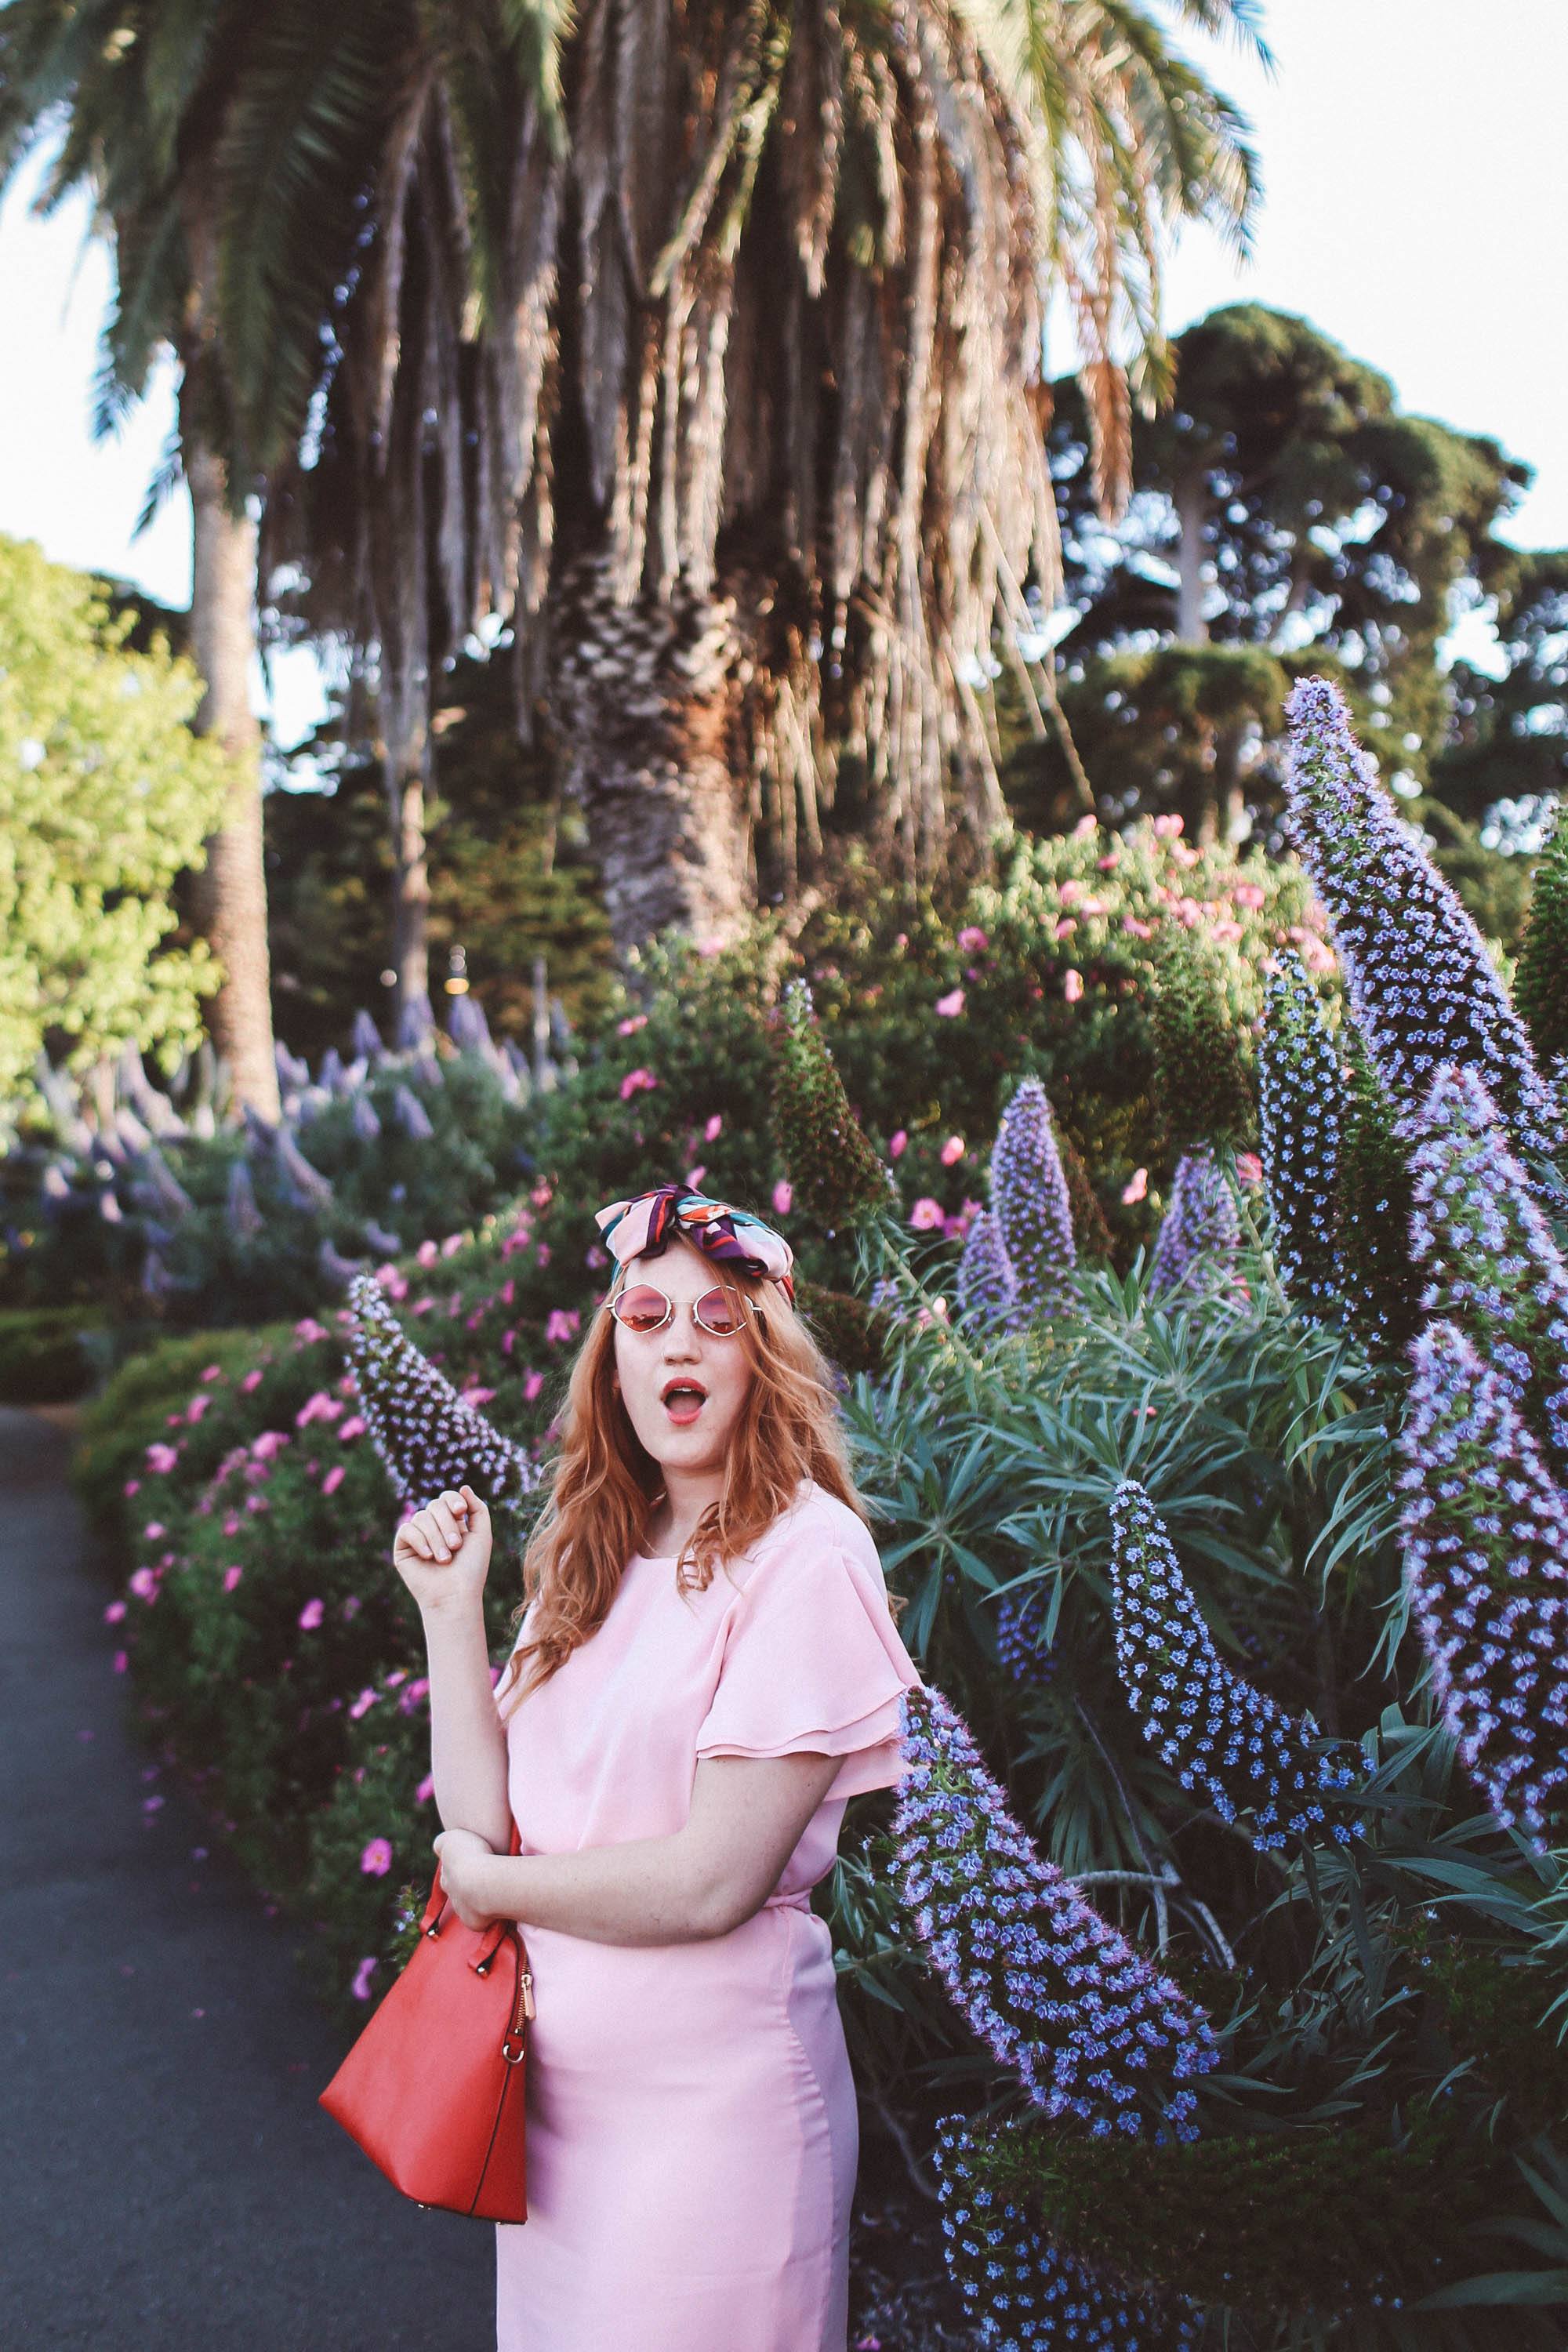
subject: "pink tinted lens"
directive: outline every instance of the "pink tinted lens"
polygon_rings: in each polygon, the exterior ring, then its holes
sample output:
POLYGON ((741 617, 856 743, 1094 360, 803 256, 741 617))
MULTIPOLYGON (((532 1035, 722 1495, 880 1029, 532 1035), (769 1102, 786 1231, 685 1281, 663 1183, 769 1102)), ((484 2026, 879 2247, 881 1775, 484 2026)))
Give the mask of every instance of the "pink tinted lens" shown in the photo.
POLYGON ((664 1294, 650 1286, 635 1286, 620 1295, 613 1304, 612 1312, 622 1324, 635 1332, 650 1332, 659 1328, 666 1319, 669 1310, 669 1304, 664 1294))
POLYGON ((696 1303, 694 1312, 700 1323, 714 1336, 731 1336, 740 1329, 744 1311, 739 1297, 722 1287, 715 1287, 703 1294, 696 1303))

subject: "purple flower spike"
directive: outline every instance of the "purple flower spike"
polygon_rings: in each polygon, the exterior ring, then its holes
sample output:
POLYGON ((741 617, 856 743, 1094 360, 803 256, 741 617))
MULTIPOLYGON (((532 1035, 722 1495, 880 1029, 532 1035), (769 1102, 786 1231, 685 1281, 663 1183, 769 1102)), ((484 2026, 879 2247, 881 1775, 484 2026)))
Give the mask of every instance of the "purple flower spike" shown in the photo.
POLYGON ((1415 1341, 1409 1409, 1401 1436, 1402 1544, 1411 1612, 1431 1663, 1434 1689, 1460 1755, 1497 1819, 1546 1851, 1552 1827, 1568 1817, 1568 1497, 1552 1481, 1503 1373, 1484 1360, 1456 1324, 1438 1320, 1415 1341))
POLYGON ((901 1707, 905 1769, 894 1824, 896 1884, 904 1910, 963 2015, 1000 2062, 1018 2072, 1030 2096, 1050 2116, 1070 2113, 1100 2136, 1116 2128, 1136 2136, 1152 2123, 1156 2141, 1194 2137, 1192 2079, 1215 2066, 1219 2053, 1204 2013, 1086 1902, 1057 1865, 1042 1858, 1011 1813, 966 1725, 940 1691, 927 1685, 905 1693, 901 1707))
POLYGON ((960 2115, 939 2117, 935 2155, 946 2264, 970 2317, 993 2352, 1054 2352, 1064 2344, 1083 2347, 1086 2352, 1190 2352, 1198 2344, 1201 2313, 1185 2300, 1166 2302, 1101 2280, 1093 2269, 1052 2244, 1031 2216, 976 2174, 971 2158, 977 2141, 960 2115))
POLYGON ((1289 1836, 1327 1835, 1344 1844, 1364 1826, 1339 1799, 1359 1778, 1352 1763, 1319 1745, 1318 1726, 1310 1715, 1296 1719, 1223 1664, 1163 1526, 1142 1486, 1124 1480, 1112 1501, 1112 1566, 1118 1666, 1126 1696, 1145 1738, 1189 1790, 1202 1791, 1226 1822, 1247 1812, 1252 1842, 1262 1849, 1282 1846, 1289 1836))
POLYGON ((1025 1318, 1062 1313, 1070 1305, 1076 1254, 1068 1191, 1045 1089, 1037 1077, 1023 1079, 1004 1111, 990 1162, 991 1203, 1016 1279, 1018 1309, 1025 1318))
POLYGON ((1520 1147, 1550 1159, 1564 1147, 1564 1132, 1559 1107, 1536 1066, 1527 1034, 1491 965, 1479 929, 1378 783, 1376 761, 1357 745, 1343 698, 1328 679, 1300 679, 1286 702, 1292 742, 1286 784, 1291 837, 1329 915, 1352 1011, 1380 1076, 1406 1119, 1417 1112, 1437 1070, 1446 1062, 1474 1067, 1481 1076, 1520 1147))
POLYGON ((1550 1472, 1560 1482, 1568 1482, 1568 1268, 1533 1198, 1526 1171, 1510 1150, 1493 1104, 1476 1071, 1449 1066, 1439 1071, 1415 1128, 1422 1139, 1412 1159, 1414 1209, 1410 1231, 1412 1255, 1429 1276, 1422 1308, 1463 1328, 1542 1442, 1550 1472))
POLYGON ((375 1278, 361 1274, 348 1285, 351 1317, 347 1336, 363 1415, 400 1500, 422 1508, 445 1490, 469 1483, 491 1510, 518 1500, 537 1484, 539 1470, 526 1453, 503 1436, 442 1377, 405 1336, 375 1278))
POLYGON ((955 1281, 961 1317, 980 1330, 1008 1322, 1017 1307, 1018 1283, 994 1212, 983 1208, 975 1216, 966 1237, 955 1281))
POLYGON ((1005 1594, 997 1602, 994 1619, 998 1655, 1005 1672, 1019 1685, 1039 1686, 1051 1679, 1056 1662, 1050 1648, 1043 1646, 1045 1620, 1050 1597, 1049 1587, 1037 1583, 1019 1600, 1005 1594))
POLYGON ((1260 1151, 1272 1221, 1275 1258, 1281 1284, 1298 1311, 1321 1318, 1332 1313, 1340 1285, 1335 1204, 1344 1112, 1344 1084, 1336 1046, 1321 1006, 1298 956, 1287 951, 1268 986, 1265 1025, 1258 1055, 1260 1151))
POLYGON ((1236 1291, 1236 1264, 1240 1240, 1239 1218, 1232 1189, 1208 1146, 1180 1158, 1150 1265, 1149 1293, 1167 1305, 1189 1305, 1236 1291))

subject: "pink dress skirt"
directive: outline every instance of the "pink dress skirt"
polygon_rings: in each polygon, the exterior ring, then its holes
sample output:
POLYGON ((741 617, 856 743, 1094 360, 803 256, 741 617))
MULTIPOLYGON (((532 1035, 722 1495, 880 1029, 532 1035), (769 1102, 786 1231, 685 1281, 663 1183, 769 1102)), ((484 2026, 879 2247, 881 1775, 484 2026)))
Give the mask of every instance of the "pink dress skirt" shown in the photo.
POLYGON ((723 1937, 660 1947, 612 1946, 524 1924, 537 1995, 527 2078, 527 2222, 497 2225, 497 2352, 847 2352, 848 2231, 859 2146, 856 2099, 838 2011, 829 1929, 809 1906, 810 1889, 831 1865, 847 1797, 900 1780, 899 1699, 921 1680, 893 1623, 876 1547, 856 1514, 812 1484, 793 1508, 699 1592, 679 1592, 672 1559, 633 1556, 605 1622, 542 1688, 507 1708, 510 1800, 524 1853, 557 1853, 676 1833, 685 1823, 700 1758, 818 1751, 843 1756, 843 1766, 762 1910, 723 1937))

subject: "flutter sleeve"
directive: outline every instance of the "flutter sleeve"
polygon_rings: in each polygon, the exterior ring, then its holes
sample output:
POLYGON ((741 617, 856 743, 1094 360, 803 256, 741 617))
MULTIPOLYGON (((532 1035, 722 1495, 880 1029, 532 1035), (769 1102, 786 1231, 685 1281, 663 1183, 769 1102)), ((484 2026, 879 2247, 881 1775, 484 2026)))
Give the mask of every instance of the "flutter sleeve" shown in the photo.
POLYGON ((783 1549, 761 1567, 738 1604, 710 1709, 698 1728, 697 1756, 773 1757, 805 1751, 826 1752, 845 1759, 826 1799, 836 1800, 897 1784, 902 1776, 899 1704, 902 1692, 921 1681, 893 1622, 881 1567, 868 1537, 868 1558, 826 1541, 783 1549))

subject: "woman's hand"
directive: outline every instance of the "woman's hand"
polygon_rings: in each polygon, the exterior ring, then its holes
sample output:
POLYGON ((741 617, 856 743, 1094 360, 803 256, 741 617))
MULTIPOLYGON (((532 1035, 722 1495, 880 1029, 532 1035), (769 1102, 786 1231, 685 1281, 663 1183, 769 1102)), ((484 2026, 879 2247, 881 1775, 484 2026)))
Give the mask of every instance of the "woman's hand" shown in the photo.
POLYGON ((499 1915, 482 1906, 477 1896, 479 1891, 476 1882, 484 1864, 493 1858, 493 1850, 479 1833, 460 1828, 441 1831, 432 1842, 438 1858, 443 1888, 459 1922, 467 1927, 483 1930, 499 1915))
POLYGON ((489 1516, 484 1503, 466 1483, 459 1490, 448 1490, 398 1527, 394 1546, 394 1565, 423 1612, 478 1604, 481 1600, 490 1557, 492 1538, 489 1516))

